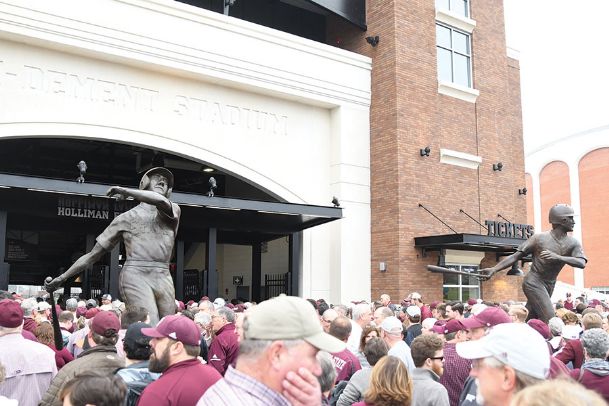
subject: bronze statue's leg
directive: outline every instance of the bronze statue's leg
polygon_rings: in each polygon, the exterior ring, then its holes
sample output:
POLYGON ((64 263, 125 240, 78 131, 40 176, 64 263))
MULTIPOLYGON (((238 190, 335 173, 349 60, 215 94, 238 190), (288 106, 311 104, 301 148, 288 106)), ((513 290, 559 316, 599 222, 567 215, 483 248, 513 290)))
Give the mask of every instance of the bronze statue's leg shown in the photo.
POLYGON ((153 326, 157 324, 159 320, 159 314, 153 288, 158 270, 154 268, 149 268, 130 266, 126 266, 121 270, 119 282, 119 287, 122 298, 127 305, 141 306, 148 310, 150 318, 150 322, 153 326))
POLYGON ((554 309, 552 305, 549 291, 549 286, 547 286, 547 282, 540 277, 533 273, 529 272, 524 279, 522 287, 527 299, 527 304, 526 306, 529 311, 528 319, 536 318, 548 323, 549 319, 554 316, 554 309))
POLYGON ((175 290, 171 276, 168 270, 154 270, 158 272, 154 280, 154 290, 159 316, 161 318, 168 315, 172 315, 176 313, 175 290))

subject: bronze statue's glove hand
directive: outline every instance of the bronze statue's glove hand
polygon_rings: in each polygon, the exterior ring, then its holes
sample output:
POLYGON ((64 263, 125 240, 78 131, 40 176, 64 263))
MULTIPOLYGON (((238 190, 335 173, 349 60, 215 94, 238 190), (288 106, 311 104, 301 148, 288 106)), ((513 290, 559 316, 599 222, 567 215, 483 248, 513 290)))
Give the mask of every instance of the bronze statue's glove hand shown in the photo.
POLYGON ((45 290, 49 293, 53 293, 55 291, 63 285, 64 281, 61 277, 57 277, 51 280, 51 277, 47 277, 45 280, 44 286, 45 290))
POLYGON ((490 268, 486 268, 479 271, 480 277, 480 279, 484 280, 488 280, 497 272, 490 268))
POLYGON ((112 186, 114 187, 109 188, 106 194, 109 197, 115 197, 119 200, 123 200, 125 199, 124 190, 122 187, 116 186, 112 186))
POLYGON ((560 256, 552 251, 544 250, 540 253, 539 257, 544 260, 560 260, 560 256))

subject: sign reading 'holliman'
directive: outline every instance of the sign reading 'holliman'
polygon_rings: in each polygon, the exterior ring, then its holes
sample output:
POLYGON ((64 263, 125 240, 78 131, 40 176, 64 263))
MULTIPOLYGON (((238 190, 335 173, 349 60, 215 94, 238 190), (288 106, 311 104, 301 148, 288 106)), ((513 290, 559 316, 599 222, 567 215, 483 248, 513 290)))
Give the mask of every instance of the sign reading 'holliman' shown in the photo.
POLYGON ((89 219, 109 220, 111 214, 115 217, 132 207, 134 202, 114 202, 113 210, 111 210, 108 200, 91 199, 75 197, 68 197, 64 198, 59 198, 57 206, 57 215, 64 217, 75 217, 89 219))

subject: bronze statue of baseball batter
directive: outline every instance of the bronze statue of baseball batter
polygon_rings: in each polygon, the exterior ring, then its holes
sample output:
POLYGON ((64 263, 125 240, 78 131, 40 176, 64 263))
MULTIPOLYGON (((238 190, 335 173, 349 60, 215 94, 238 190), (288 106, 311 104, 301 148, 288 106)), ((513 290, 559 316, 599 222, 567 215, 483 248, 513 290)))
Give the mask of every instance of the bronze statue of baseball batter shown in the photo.
POLYGON ((143 176, 138 189, 134 189, 115 186, 108 190, 107 195, 124 199, 130 196, 141 203, 135 207, 115 217, 109 226, 97 237, 95 246, 90 252, 80 257, 66 272, 49 282, 45 282, 45 289, 51 292, 63 285, 67 279, 80 273, 100 259, 122 240, 126 250, 126 260, 120 273, 119 282, 120 294, 127 305, 142 306, 149 311, 151 323, 156 324, 163 316, 175 313, 175 290, 169 270, 169 265, 178 228, 181 211, 178 205, 169 200, 174 182, 173 174, 168 169, 156 167, 149 170, 143 176))

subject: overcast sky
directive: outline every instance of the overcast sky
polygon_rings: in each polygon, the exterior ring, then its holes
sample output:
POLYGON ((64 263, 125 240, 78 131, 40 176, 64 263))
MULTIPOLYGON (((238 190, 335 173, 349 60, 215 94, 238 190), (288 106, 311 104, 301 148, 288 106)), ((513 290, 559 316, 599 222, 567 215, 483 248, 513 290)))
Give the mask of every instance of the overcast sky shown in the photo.
POLYGON ((525 152, 529 151, 553 140, 593 128, 609 124, 609 30, 607 22, 609 15, 609 0, 581 0, 577 1, 555 0, 504 0, 507 42, 508 46, 520 51, 520 64, 525 152))

